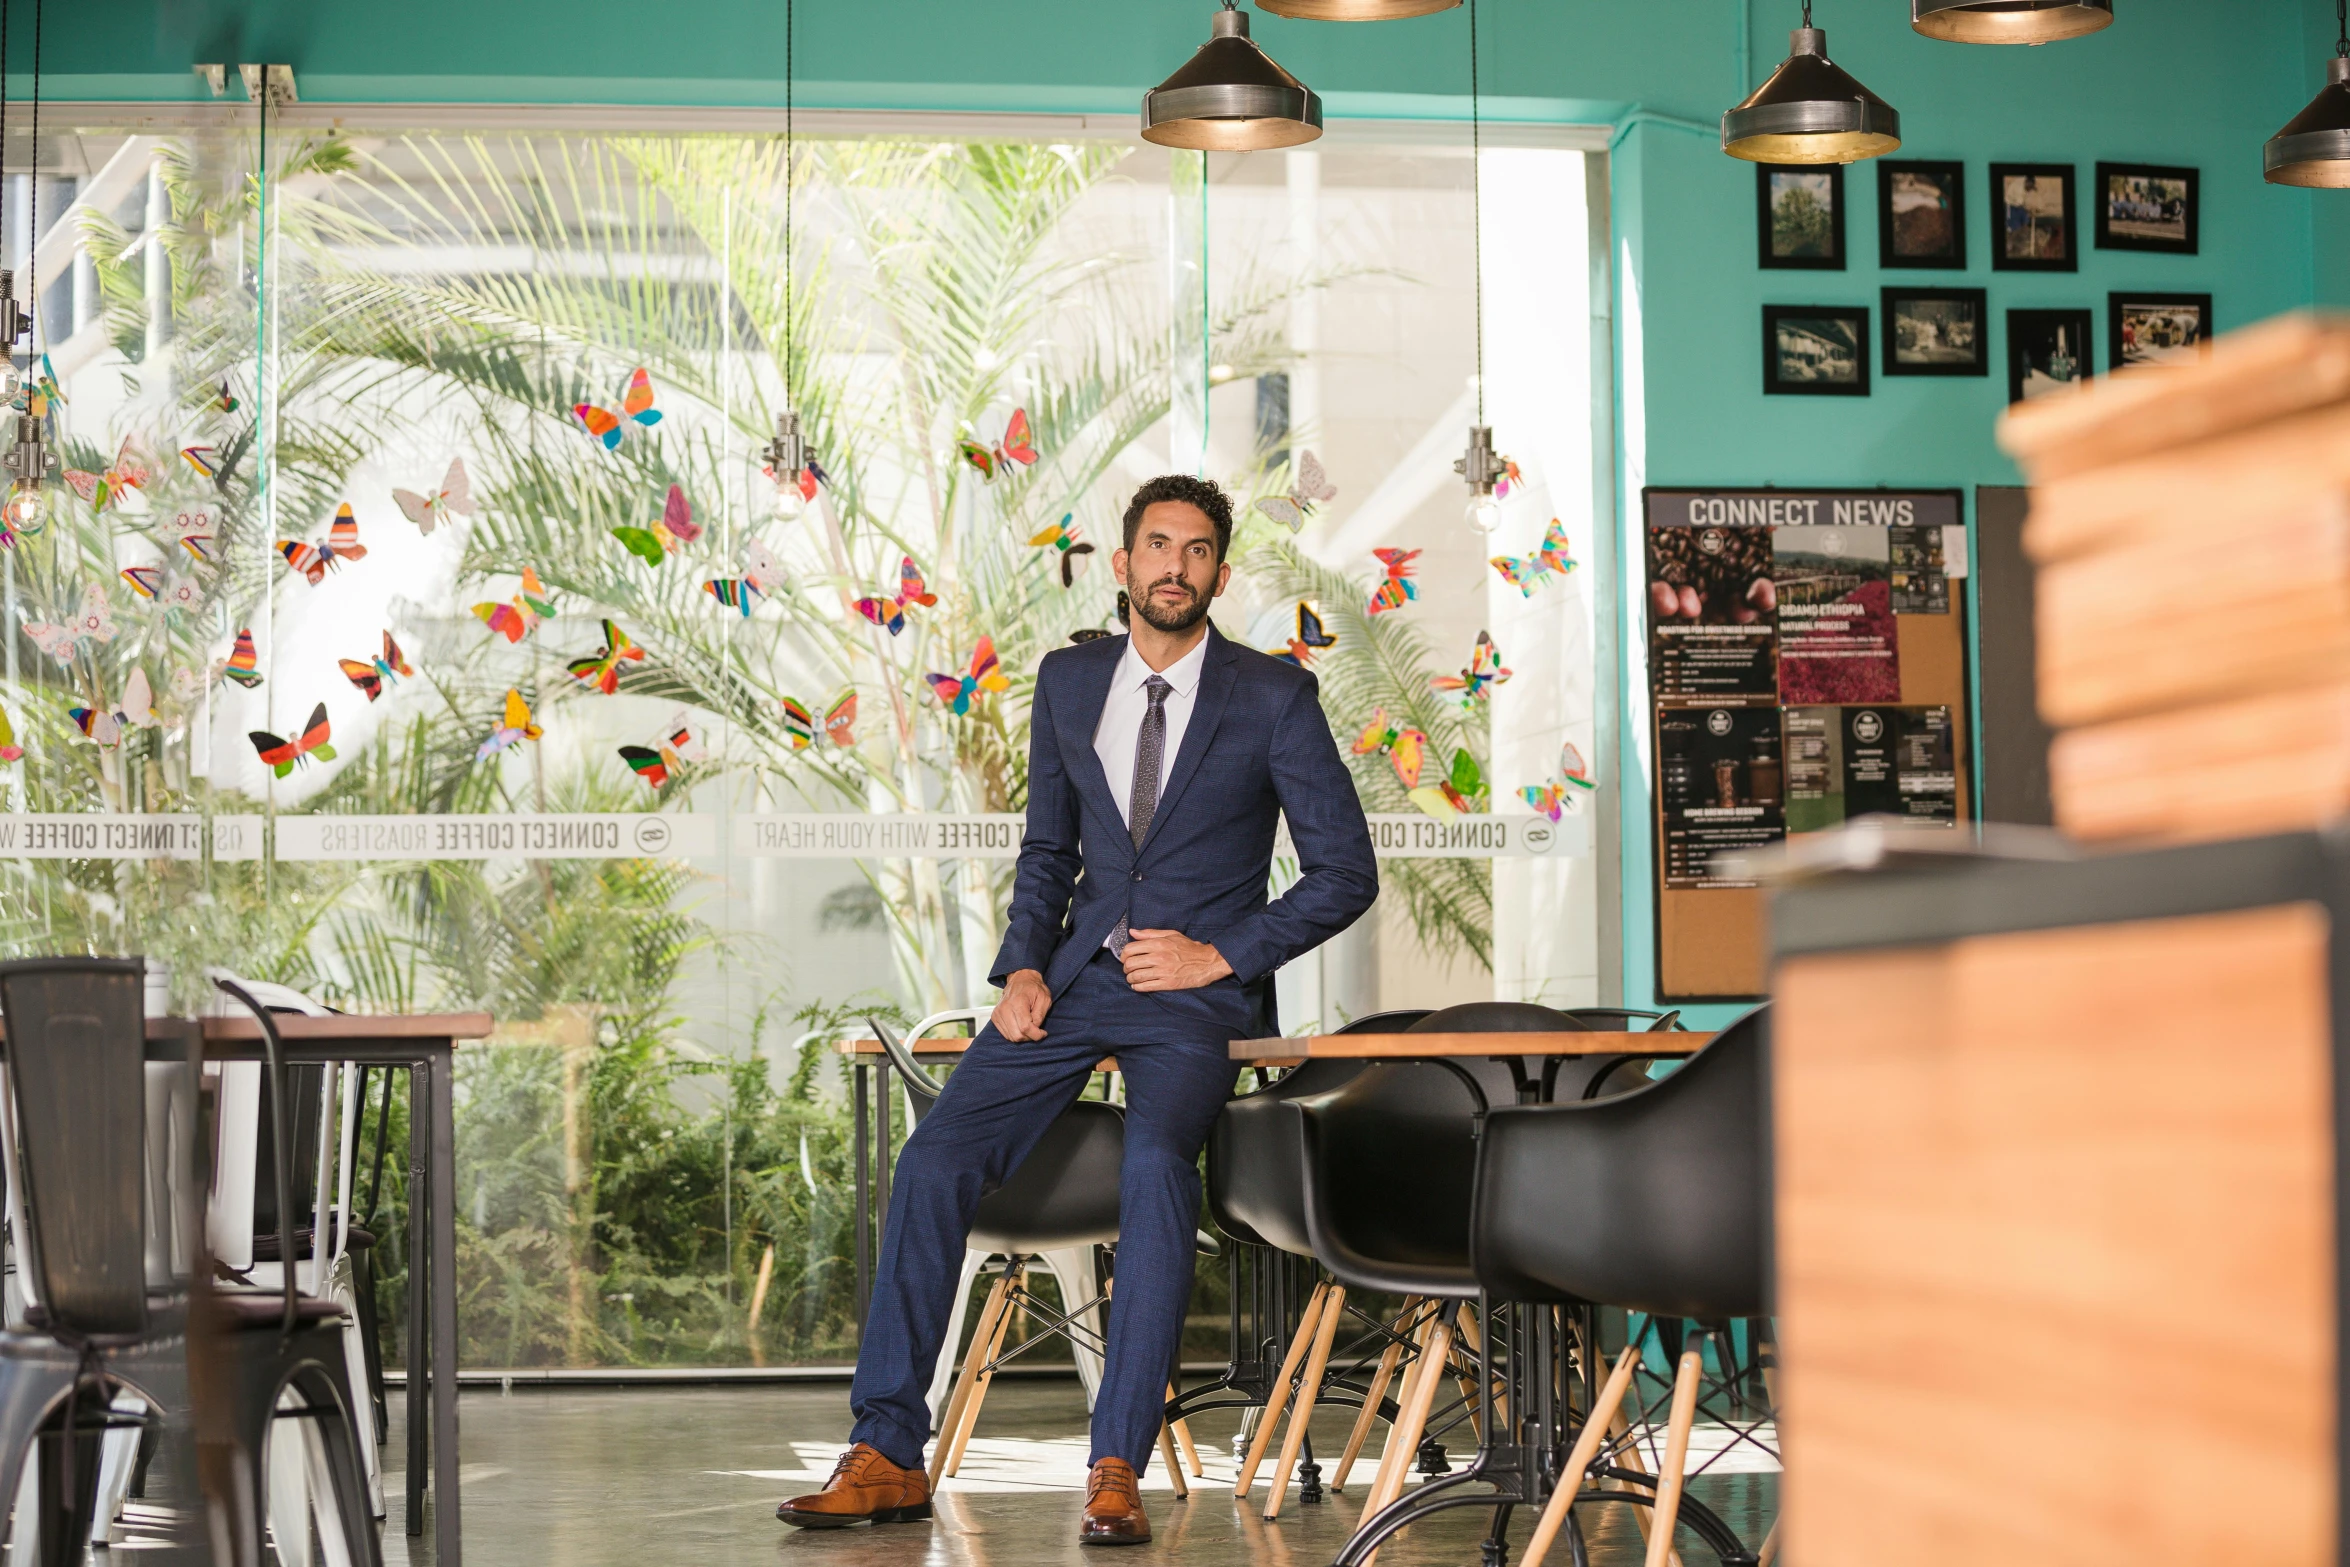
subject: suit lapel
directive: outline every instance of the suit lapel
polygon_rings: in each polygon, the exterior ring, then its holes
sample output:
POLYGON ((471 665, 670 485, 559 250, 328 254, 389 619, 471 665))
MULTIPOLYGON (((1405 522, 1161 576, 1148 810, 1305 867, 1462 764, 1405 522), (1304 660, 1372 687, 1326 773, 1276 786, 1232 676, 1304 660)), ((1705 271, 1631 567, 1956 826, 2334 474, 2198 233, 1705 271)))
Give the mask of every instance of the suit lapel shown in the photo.
POLYGON ((1206 749, 1212 741, 1237 678, 1237 656, 1230 643, 1211 626, 1208 633, 1208 647, 1193 708, 1177 758, 1153 815, 1151 827, 1137 853, 1137 860, 1149 849, 1196 772, 1206 749))
POLYGON ((1094 745, 1113 675, 1123 657, 1126 638, 1101 639, 1090 646, 1108 649, 1109 655, 1078 662, 1070 677, 1071 707, 1058 729, 1065 764, 1083 799, 1092 806, 1105 828, 1122 840, 1127 837, 1122 812, 1114 799, 1094 745))

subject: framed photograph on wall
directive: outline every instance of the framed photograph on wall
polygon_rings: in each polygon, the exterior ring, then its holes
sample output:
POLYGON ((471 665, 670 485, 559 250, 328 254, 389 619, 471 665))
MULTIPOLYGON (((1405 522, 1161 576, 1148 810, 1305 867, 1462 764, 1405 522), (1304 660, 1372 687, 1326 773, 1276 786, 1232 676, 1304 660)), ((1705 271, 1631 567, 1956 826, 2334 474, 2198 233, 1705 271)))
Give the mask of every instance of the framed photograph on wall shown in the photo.
POLYGON ((2189 255, 2199 252, 2199 171, 2194 168, 2100 162, 2096 166, 2095 244, 2098 248, 2189 255))
POLYGON ((1844 270, 1846 266, 1844 170, 1841 165, 1795 166, 1757 165, 1758 231, 1758 262, 1764 269, 1844 270))
POLYGON ((2086 309, 2025 309, 2007 311, 2008 396, 2013 404, 2074 389, 2093 375, 2093 311, 2086 309))
POLYGON ((1982 376, 1987 374, 1987 295, 1983 289, 1887 288, 1883 292, 1882 370, 1886 376, 1982 376))
POLYGON ((1965 269, 1966 249, 1963 164, 1958 162, 1878 161, 1880 264, 1884 269, 1965 269))
POLYGON ((1988 168, 1993 224, 1993 269, 2011 271, 2076 271, 2078 263, 2074 170, 2071 164, 1994 163, 1988 168))
POLYGON ((2109 367, 2116 371, 2132 367, 2190 362, 2199 357, 2214 331, 2211 295, 2144 292, 2114 293, 2110 297, 2109 367))
POLYGON ((1766 304, 1763 308, 1764 391, 1766 395, 1865 396, 1870 394, 1870 311, 1866 306, 1766 304))

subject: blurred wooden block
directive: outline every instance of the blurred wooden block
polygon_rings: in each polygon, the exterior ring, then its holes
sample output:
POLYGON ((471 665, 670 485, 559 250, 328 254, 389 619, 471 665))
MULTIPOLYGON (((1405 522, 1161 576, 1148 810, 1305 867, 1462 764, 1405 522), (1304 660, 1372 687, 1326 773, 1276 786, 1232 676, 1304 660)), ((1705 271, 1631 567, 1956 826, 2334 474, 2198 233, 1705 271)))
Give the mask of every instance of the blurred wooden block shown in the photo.
POLYGON ((2350 812, 2350 684, 2238 699, 2061 732, 2050 745, 2050 781, 2057 826, 2082 840, 2204 841, 2315 827, 2350 812))

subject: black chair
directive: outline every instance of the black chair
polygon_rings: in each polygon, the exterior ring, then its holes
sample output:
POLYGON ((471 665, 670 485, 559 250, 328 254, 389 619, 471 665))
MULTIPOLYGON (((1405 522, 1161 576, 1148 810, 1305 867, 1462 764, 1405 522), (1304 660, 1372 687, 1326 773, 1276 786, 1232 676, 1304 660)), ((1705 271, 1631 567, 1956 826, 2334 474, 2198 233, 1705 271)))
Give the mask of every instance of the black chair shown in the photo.
POLYGON ((1469 1243, 1479 1283, 1490 1295, 1519 1301, 1609 1305, 1647 1314, 1678 1356, 1662 1472, 1652 1477, 1614 1462, 1614 1419, 1636 1376, 1644 1345, 1638 1335, 1618 1359, 1561 1471, 1523 1564, 1535 1567, 1580 1498, 1653 1507, 1649 1530, 1670 1543, 1677 1522, 1690 1522, 1724 1563, 1753 1561, 1733 1532, 1683 1493, 1686 1448, 1705 1374, 1702 1348, 1674 1342, 1684 1318, 1718 1330, 1728 1356, 1729 1322, 1766 1319, 1770 1309, 1769 1010, 1760 1007, 1739 1020, 1672 1074, 1631 1093, 1596 1101, 1495 1109, 1486 1117, 1469 1243), (1582 1490, 1585 1473, 1619 1489, 1582 1490))

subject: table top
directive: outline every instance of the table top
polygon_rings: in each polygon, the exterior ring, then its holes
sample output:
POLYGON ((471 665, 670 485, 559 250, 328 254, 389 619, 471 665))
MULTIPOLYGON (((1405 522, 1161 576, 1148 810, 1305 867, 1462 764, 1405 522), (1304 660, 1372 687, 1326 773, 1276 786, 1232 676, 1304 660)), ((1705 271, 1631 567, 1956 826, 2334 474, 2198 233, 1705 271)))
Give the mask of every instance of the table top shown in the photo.
MULTIPOLYGON (((950 1058, 966 1052, 974 1041, 968 1037, 947 1036, 925 1038, 907 1046, 918 1061, 924 1058, 950 1058)), ((863 1065, 862 1057, 886 1058, 886 1052, 878 1039, 858 1039, 840 1043, 835 1047, 842 1055, 852 1057, 852 1064, 863 1065)), ((1108 1073, 1119 1070, 1116 1060, 1110 1057, 1098 1063, 1094 1070, 1108 1073)))
POLYGON ((1297 1065, 1309 1059, 1414 1059, 1579 1056, 1680 1057, 1695 1053, 1715 1037, 1711 1032, 1673 1031, 1660 1033, 1605 1031, 1572 1032, 1351 1034, 1286 1037, 1230 1041, 1229 1054, 1235 1062, 1267 1067, 1297 1065))
MULTIPOLYGON (((476 1040, 488 1037, 494 1028, 494 1015, 483 1011, 457 1013, 382 1015, 346 1014, 315 1015, 274 1014, 280 1037, 287 1040, 386 1040, 431 1039, 476 1040)), ((259 1022, 243 1012, 200 1019, 207 1041, 258 1040, 261 1036, 259 1022)))

